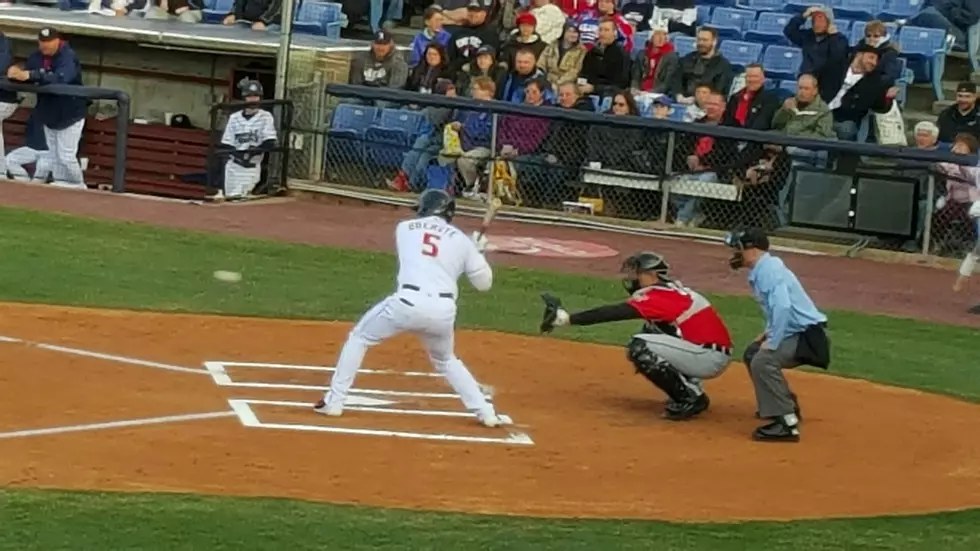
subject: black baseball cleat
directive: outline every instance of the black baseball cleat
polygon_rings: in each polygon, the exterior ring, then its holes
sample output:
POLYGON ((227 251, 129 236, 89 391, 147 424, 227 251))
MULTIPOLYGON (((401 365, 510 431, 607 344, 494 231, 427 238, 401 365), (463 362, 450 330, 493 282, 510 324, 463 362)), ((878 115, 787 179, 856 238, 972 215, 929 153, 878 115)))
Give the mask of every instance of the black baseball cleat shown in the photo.
POLYGON ((800 442, 800 433, 797 425, 790 426, 780 420, 776 420, 766 425, 756 428, 752 435, 754 440, 764 442, 800 442))
POLYGON ((978 304, 968 309, 968 313, 976 315, 980 315, 980 304, 978 304))
POLYGON ((681 402, 671 401, 665 409, 663 416, 667 420, 678 421, 687 420, 695 417, 701 413, 707 410, 710 404, 710 400, 706 393, 702 394, 693 399, 681 402))
MULTIPOLYGON (((794 414, 797 416, 798 422, 802 422, 802 418, 801 411, 797 397, 795 393, 791 393, 791 397, 793 401, 794 405, 794 414)), ((758 419, 762 419, 760 414, 757 410, 754 415, 758 419)))

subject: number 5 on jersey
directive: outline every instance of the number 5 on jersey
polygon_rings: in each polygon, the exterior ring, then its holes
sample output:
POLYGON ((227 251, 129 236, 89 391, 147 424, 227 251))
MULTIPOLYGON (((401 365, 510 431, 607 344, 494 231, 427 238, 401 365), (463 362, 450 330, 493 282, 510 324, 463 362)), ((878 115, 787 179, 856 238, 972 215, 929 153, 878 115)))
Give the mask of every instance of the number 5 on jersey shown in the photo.
POLYGON ((438 244, 441 237, 437 234, 431 233, 424 233, 422 240, 422 254, 425 256, 436 257, 439 253, 439 248, 438 244))

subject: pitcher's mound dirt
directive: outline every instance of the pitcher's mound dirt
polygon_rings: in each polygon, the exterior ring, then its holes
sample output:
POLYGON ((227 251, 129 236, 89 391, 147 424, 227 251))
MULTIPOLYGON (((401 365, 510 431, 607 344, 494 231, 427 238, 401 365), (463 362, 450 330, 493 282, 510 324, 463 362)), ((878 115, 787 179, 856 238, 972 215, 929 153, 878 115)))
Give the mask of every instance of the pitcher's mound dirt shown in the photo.
MULTIPOLYGON (((708 383, 714 406, 702 419, 676 425, 659 419, 663 397, 632 371, 619 348, 466 330, 458 336, 458 352, 482 382, 496 387, 496 402, 533 440, 533 446, 423 440, 244 427, 237 417, 15 437, 9 432, 163 416, 229 411, 228 398, 313 402, 316 390, 218 387, 205 372, 188 373, 70 354, 24 342, 1 342, 0 484, 87 489, 156 490, 275 496, 398 507, 553 516, 626 517, 686 520, 776 519, 920 512, 980 506, 980 440, 972 437, 980 423, 980 407, 943 397, 820 375, 790 373, 804 410, 803 442, 797 445, 767 445, 751 442, 754 405, 744 368, 734 364, 722 378, 708 383)), ((10 305, 0 307, 0 335, 199 369, 206 360, 331 365, 347 332, 346 324, 156 314, 10 305)), ((467 418, 427 418, 351 411, 336 421, 303 410, 259 406, 254 411, 265 421, 506 437, 504 429, 483 429, 467 418)), ((397 339, 370 352, 367 368, 428 372, 424 356, 411 339, 397 339)), ((367 373, 357 380, 361 387, 448 393, 440 380, 367 373)), ((325 372, 268 370, 267 383, 325 384, 325 372)), ((396 408, 431 407, 438 399, 390 398, 396 408)), ((231 377, 254 380, 264 368, 246 368, 231 377)), ((440 409, 462 409, 456 400, 441 400, 440 409)))

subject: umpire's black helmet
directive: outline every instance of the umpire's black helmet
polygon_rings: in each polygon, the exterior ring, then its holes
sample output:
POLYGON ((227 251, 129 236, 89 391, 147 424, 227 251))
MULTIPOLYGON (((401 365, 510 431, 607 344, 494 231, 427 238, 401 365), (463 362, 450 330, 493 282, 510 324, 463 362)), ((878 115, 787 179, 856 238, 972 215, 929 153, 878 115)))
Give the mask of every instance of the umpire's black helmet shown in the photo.
POLYGON ((758 249, 764 251, 768 251, 770 247, 769 240, 764 230, 757 228, 740 228, 731 231, 725 238, 725 243, 730 247, 737 250, 742 250, 752 248, 758 249))
POLYGON ((422 193, 415 208, 418 217, 439 216, 449 222, 451 221, 455 214, 456 206, 454 198, 445 191, 440 189, 429 188, 422 193))

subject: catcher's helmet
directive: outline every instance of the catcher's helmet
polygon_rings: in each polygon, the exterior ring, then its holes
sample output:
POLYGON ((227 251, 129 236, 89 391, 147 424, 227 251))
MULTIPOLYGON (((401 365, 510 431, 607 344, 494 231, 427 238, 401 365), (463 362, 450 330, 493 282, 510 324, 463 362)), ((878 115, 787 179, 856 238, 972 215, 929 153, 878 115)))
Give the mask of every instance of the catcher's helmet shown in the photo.
POLYGON ((422 193, 415 208, 418 217, 439 216, 449 222, 451 221, 455 214, 456 205, 453 197, 443 190, 434 188, 430 188, 422 193))
POLYGON ((255 96, 258 97, 263 97, 263 86, 258 80, 244 79, 239 84, 239 89, 243 98, 255 96))
POLYGON ((635 254, 625 259, 621 267, 621 271, 624 275, 623 282, 623 286, 630 294, 634 293, 641 288, 638 278, 639 274, 649 272, 656 274, 659 279, 663 281, 668 281, 669 264, 665 261, 664 257, 657 253, 648 251, 644 251, 635 254))

